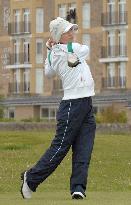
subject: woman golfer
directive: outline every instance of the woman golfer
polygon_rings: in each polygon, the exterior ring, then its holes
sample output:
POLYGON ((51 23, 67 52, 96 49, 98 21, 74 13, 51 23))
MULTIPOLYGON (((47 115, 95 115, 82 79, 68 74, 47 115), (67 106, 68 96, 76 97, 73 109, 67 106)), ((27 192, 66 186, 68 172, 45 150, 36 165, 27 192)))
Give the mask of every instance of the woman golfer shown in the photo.
POLYGON ((48 50, 47 58, 45 64, 45 75, 51 77, 57 74, 60 78, 63 86, 64 94, 57 113, 57 127, 55 136, 49 148, 43 155, 37 163, 30 169, 22 174, 22 180, 21 193, 23 198, 27 199, 31 198, 32 192, 35 192, 38 185, 44 181, 47 177, 51 175, 64 158, 71 147, 72 149, 72 172, 70 180, 70 192, 73 199, 82 199, 86 196, 85 194, 87 183, 88 170, 92 153, 95 135, 95 131, 96 127, 95 120, 93 115, 92 100, 91 96, 95 95, 94 94, 94 83, 89 67, 86 62, 86 59, 89 53, 89 49, 88 46, 76 43, 76 30, 78 29, 78 25, 70 23, 67 21, 59 17, 56 18, 56 19, 50 22, 50 31, 52 40, 48 40, 47 44, 48 50))

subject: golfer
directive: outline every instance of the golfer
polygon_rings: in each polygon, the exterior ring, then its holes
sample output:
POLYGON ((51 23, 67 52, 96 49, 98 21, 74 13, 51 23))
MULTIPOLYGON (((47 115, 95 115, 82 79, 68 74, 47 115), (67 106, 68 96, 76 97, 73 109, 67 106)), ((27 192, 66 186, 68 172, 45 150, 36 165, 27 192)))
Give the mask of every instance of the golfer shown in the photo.
POLYGON ((93 113, 92 100, 91 96, 95 95, 94 94, 94 83, 89 67, 86 62, 86 59, 89 54, 89 47, 85 45, 82 45, 76 42, 76 30, 78 29, 78 25, 70 23, 62 18, 58 17, 56 19, 50 22, 50 28, 51 40, 49 39, 46 44, 48 48, 47 57, 45 64, 45 75, 49 77, 53 77, 54 75, 58 75, 62 82, 64 94, 57 113, 57 124, 56 133, 54 138, 49 148, 43 155, 37 163, 30 169, 22 174, 22 180, 21 193, 24 199, 30 199, 32 195, 32 192, 35 192, 39 184, 43 182, 47 177, 51 175, 66 155, 71 147, 72 149, 72 173, 70 179, 70 191, 72 199, 82 199, 86 197, 85 191, 86 191, 88 172, 94 142, 96 125, 93 113))

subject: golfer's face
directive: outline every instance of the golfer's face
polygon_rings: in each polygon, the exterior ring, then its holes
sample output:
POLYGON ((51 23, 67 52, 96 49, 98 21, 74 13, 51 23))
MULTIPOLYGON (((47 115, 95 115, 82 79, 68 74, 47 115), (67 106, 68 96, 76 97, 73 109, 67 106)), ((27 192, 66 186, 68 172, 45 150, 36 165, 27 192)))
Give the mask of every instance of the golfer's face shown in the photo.
POLYGON ((72 42, 75 40, 76 36, 76 30, 75 32, 73 28, 72 28, 67 32, 62 34, 60 41, 61 43, 65 43, 72 42))

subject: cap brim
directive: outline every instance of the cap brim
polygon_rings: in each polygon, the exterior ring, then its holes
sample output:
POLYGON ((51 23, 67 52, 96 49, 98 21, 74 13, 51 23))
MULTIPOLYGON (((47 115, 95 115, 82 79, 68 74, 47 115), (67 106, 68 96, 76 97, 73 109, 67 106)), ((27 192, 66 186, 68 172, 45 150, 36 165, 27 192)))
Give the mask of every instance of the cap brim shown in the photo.
POLYGON ((65 33, 69 31, 73 26, 74 30, 78 30, 78 26, 79 25, 70 23, 64 31, 63 33, 65 33))

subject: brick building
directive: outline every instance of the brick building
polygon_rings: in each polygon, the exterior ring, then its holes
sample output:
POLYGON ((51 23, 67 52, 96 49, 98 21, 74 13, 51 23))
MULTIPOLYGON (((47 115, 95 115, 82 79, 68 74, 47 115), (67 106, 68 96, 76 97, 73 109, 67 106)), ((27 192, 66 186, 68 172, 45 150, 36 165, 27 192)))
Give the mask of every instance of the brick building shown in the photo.
POLYGON ((6 68, 7 63, 8 55, 10 51, 10 40, 8 34, 8 22, 10 15, 10 1, 8 0, 2 1, 4 0, 0 0, 0 95, 4 95, 5 93, 7 96, 8 90, 8 83, 10 79, 10 75, 7 69, 6 68))
POLYGON ((4 102, 6 112, 6 117, 13 117, 17 119, 30 118, 38 118, 55 119, 57 108, 62 96, 62 90, 61 81, 56 77, 51 80, 46 79, 44 72, 43 63, 46 57, 46 52, 45 43, 49 36, 49 22, 55 17, 60 16, 70 21, 79 25, 78 40, 81 43, 89 45, 90 49, 90 55, 87 62, 90 66, 95 82, 96 95, 93 99, 96 110, 100 111, 104 107, 109 106, 113 103, 121 109, 127 110, 128 115, 130 119, 131 98, 130 63, 130 27, 131 17, 130 13, 131 3, 129 0, 51 0, 21 0, 23 1, 10 0, 10 21, 8 27, 8 35, 4 36, 5 41, 9 42, 10 52, 8 55, 8 59, 6 69, 9 73, 9 83, 7 80, 8 88, 4 95, 8 96, 4 102))
POLYGON ((106 97, 108 99, 100 106, 107 106, 113 103, 120 109, 127 111, 129 121, 131 121, 131 116, 130 118, 131 111, 130 107, 131 95, 131 69, 130 71, 131 63, 130 59, 131 53, 131 29, 130 31, 131 25, 131 1, 127 0, 103 0, 103 9, 101 17, 101 24, 103 32, 102 37, 103 35, 103 41, 101 49, 101 57, 98 61, 102 63, 102 70, 103 76, 101 80, 102 82, 101 95, 106 97))
POLYGON ((10 54, 9 52, 6 68, 10 74, 10 82, 6 84, 8 85, 8 90, 5 96, 8 96, 4 104, 6 107, 6 117, 13 117, 17 119, 30 118, 39 118, 42 112, 40 105, 34 104, 32 100, 40 96, 47 96, 52 94, 52 90, 53 82, 47 80, 44 75, 43 64, 46 56, 46 52, 45 43, 49 36, 48 27, 49 23, 54 17, 54 1, 52 0, 45 1, 41 0, 27 0, 22 1, 10 0, 10 17, 8 27, 8 36, 4 39, 10 39, 10 54), (26 100, 31 103, 26 103, 26 100))

